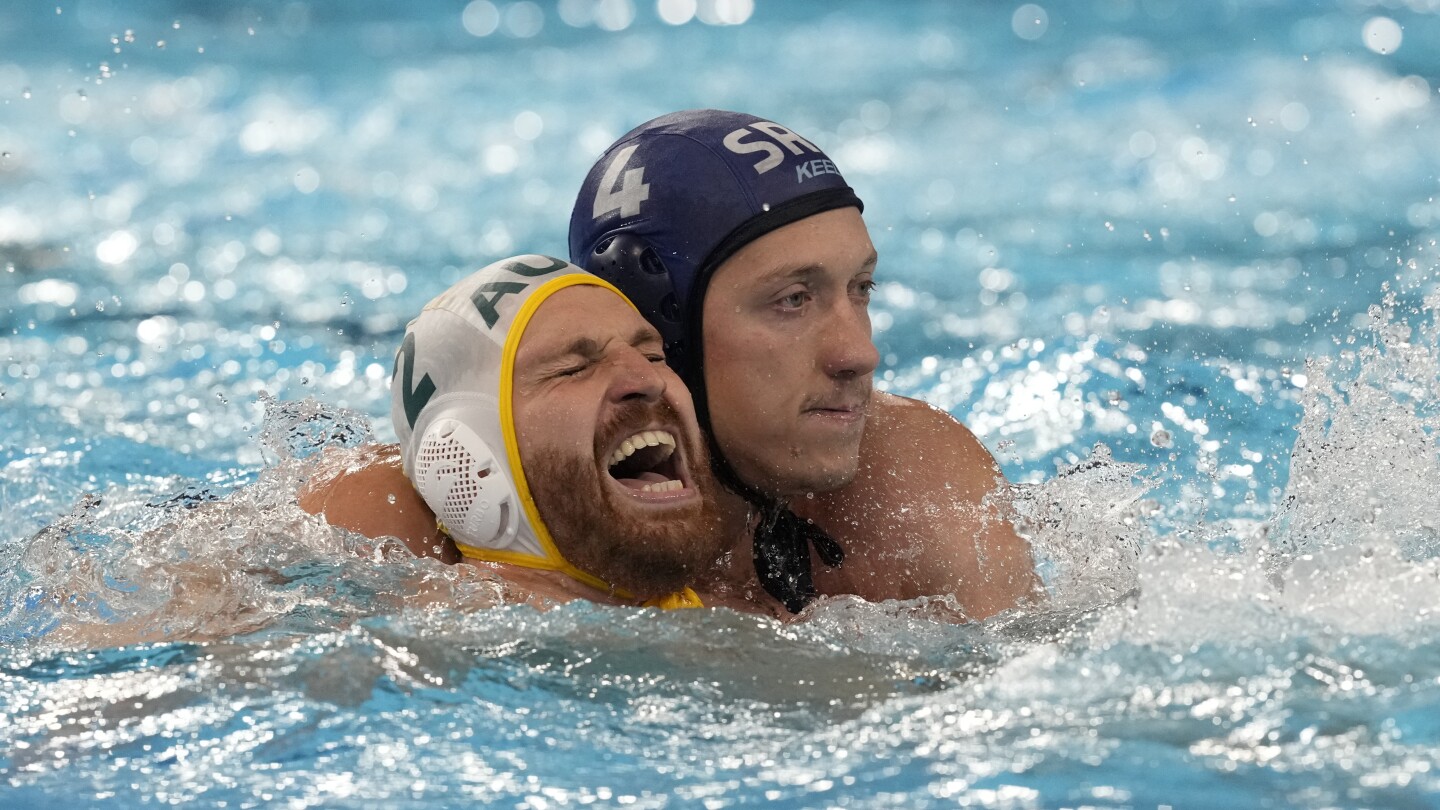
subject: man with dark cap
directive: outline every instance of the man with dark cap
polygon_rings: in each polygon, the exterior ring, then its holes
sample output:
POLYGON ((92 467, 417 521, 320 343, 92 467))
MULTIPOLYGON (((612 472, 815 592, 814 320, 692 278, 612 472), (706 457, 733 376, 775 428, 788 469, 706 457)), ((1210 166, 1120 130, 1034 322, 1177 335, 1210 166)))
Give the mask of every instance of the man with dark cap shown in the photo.
POLYGON ((970 618, 986 618, 1040 594, 1028 547, 1007 521, 1007 484, 990 454, 960 422, 926 404, 872 390, 878 354, 871 340, 868 304, 878 259, 861 215, 863 205, 836 166, 813 142, 781 125, 746 114, 697 109, 663 116, 634 129, 610 147, 589 172, 573 209, 569 241, 572 261, 620 287, 664 337, 666 359, 691 389, 719 481, 739 497, 729 504, 751 515, 755 571, 767 591, 796 613, 818 595, 852 593, 873 600, 951 593, 970 618))

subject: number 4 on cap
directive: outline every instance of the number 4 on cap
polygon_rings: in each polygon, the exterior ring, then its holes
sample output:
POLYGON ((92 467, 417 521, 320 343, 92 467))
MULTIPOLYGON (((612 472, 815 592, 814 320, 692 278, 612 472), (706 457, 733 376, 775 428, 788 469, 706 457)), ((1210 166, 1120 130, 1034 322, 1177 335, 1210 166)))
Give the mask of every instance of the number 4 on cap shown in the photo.
POLYGON ((596 220, 617 209, 621 218, 639 215, 641 205, 649 196, 649 184, 643 181, 644 170, 642 166, 624 171, 623 182, 619 176, 639 145, 631 145, 618 152, 605 171, 593 205, 593 216, 596 220))

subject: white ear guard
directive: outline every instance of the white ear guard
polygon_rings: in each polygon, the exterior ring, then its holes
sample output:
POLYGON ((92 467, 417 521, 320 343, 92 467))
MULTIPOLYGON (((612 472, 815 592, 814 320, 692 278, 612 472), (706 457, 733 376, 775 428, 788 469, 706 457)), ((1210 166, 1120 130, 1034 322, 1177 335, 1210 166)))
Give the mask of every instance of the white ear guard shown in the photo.
POLYGON ((488 444, 460 420, 451 416, 432 419, 423 432, 414 456, 412 478, 414 486, 447 529, 469 543, 496 550, 511 550, 535 553, 532 549, 515 548, 521 516, 517 498, 503 462, 494 454, 488 444))

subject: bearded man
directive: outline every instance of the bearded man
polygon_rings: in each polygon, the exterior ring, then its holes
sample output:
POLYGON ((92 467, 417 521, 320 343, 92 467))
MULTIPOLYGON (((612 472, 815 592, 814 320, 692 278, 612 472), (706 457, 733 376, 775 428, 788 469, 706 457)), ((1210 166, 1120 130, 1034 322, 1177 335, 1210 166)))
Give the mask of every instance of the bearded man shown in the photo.
POLYGON ((532 600, 560 602, 576 599, 667 608, 715 606, 779 613, 779 606, 757 588, 747 594, 716 565, 744 528, 726 520, 714 499, 716 493, 688 391, 665 363, 660 336, 612 285, 561 260, 531 254, 497 262, 460 281, 434 300, 408 325, 396 358, 391 415, 400 442, 373 462, 318 481, 301 498, 301 507, 369 537, 396 536, 414 551, 489 568, 532 600))

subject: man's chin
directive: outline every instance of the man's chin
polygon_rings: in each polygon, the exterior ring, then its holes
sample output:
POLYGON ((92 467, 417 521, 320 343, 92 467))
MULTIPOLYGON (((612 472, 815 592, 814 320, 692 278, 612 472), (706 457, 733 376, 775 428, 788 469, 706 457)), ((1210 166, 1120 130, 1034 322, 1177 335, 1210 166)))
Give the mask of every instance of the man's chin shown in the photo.
POLYGON ((662 509, 624 505, 611 509, 603 518, 605 526, 595 531, 592 539, 609 552, 599 556, 591 556, 592 547, 577 551, 576 556, 586 559, 592 572, 621 587, 641 595, 654 595, 673 592, 693 583, 699 575, 711 567, 722 551, 714 541, 718 526, 699 498, 690 504, 662 509))
POLYGON ((810 493, 821 494, 841 489, 852 483, 858 475, 859 466, 858 459, 837 459, 828 464, 810 464, 804 467, 777 470, 769 476, 769 485, 760 487, 779 497, 799 497, 810 493))

